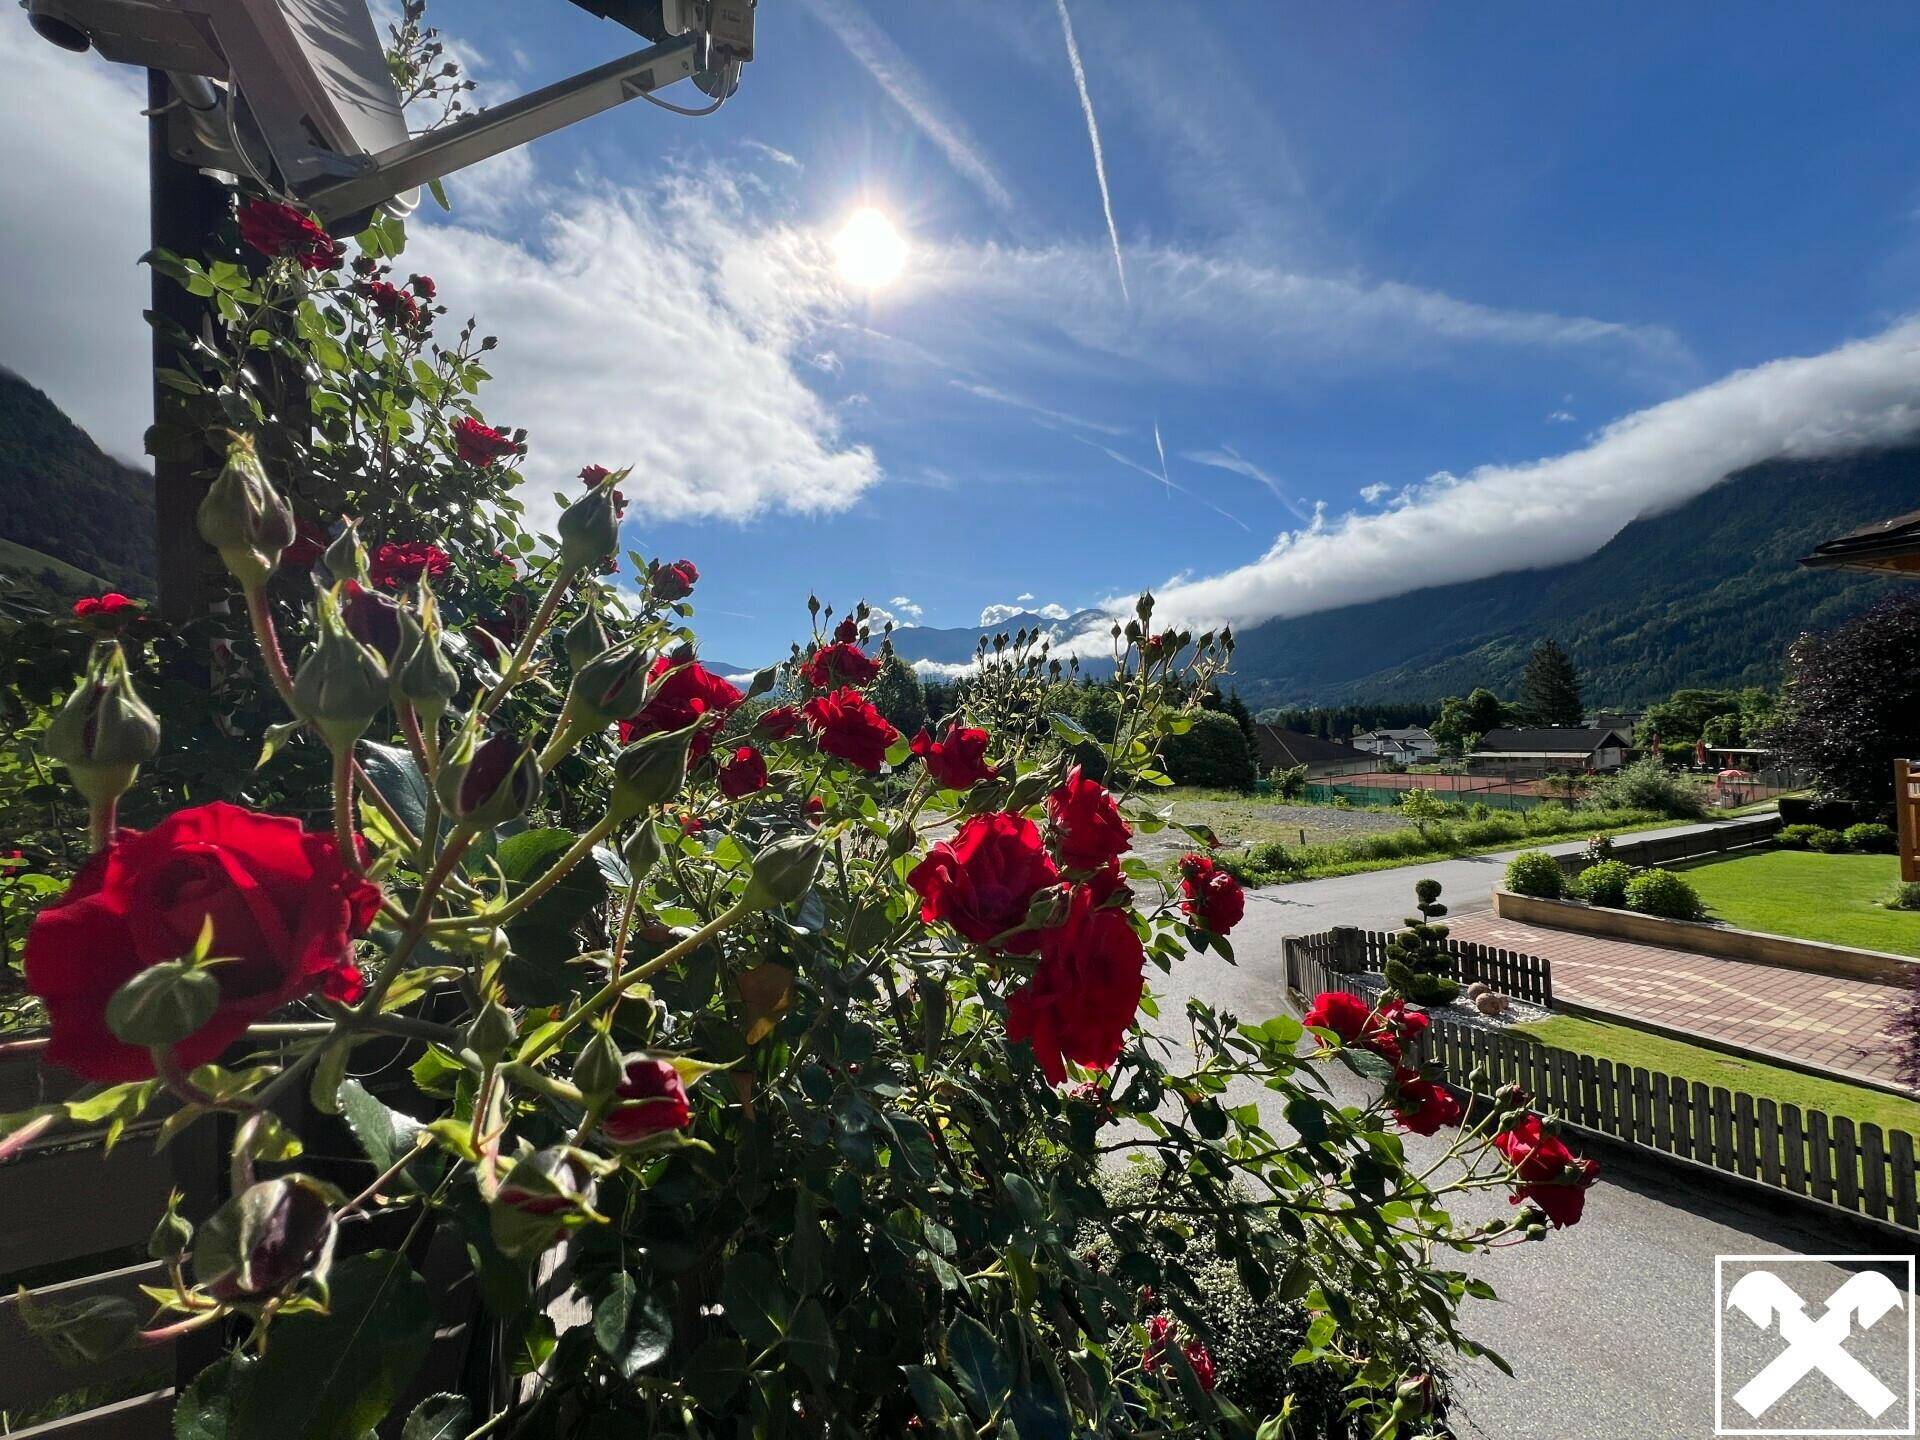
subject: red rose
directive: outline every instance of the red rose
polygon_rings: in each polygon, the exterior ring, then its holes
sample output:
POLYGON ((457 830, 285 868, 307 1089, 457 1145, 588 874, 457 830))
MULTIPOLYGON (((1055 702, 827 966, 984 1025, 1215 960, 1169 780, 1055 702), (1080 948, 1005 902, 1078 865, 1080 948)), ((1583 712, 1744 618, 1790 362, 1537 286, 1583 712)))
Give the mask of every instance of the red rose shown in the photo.
POLYGON ((598 485, 612 473, 609 468, 598 464, 590 464, 583 467, 577 477, 590 488, 598 485))
POLYGON ((92 1080, 110 1083, 153 1075, 150 1053, 117 1040, 105 1022, 107 1003, 122 984, 147 967, 190 954, 209 916, 214 924, 212 955, 234 958, 211 969, 222 995, 213 1019, 174 1049, 181 1066, 189 1068, 214 1060, 255 1021, 315 991, 350 1004, 364 988, 351 943, 370 926, 380 903, 380 891, 346 867, 329 832, 307 832, 298 821, 217 802, 176 812, 147 833, 123 830, 113 845, 85 863, 64 896, 39 912, 25 946, 26 987, 44 1001, 53 1033, 46 1058, 92 1080))
POLYGON ((736 799, 763 789, 768 781, 768 770, 764 757, 752 745, 742 745, 735 750, 731 758, 720 766, 719 785, 722 792, 727 798, 736 799))
POLYGON ((431 277, 415 273, 410 274, 408 284, 410 289, 424 301, 433 301, 437 295, 437 286, 431 277))
POLYGON ((787 740, 803 726, 804 720, 799 708, 793 705, 776 705, 762 712, 755 721, 755 730, 773 741, 787 740))
POLYGON ((1117 886, 1075 886, 1065 922, 1040 933, 1040 963, 1032 979, 1008 998, 1007 1039, 1029 1042, 1046 1077, 1056 1085, 1066 1079, 1065 1060, 1096 1070, 1108 1069, 1117 1058, 1135 1018, 1144 989, 1144 949, 1123 908, 1103 905, 1102 888, 1111 893, 1117 886))
POLYGON ((451 564, 449 556, 437 546, 424 542, 388 542, 377 547, 370 562, 369 575, 375 585, 388 589, 397 589, 416 582, 423 576, 436 581, 449 571, 451 564))
POLYGON ((1426 1034, 1432 1022, 1425 1012, 1409 1008, 1404 1000, 1396 998, 1381 1006, 1379 1013, 1381 1021, 1403 1047, 1409 1047, 1426 1034))
POLYGON ((463 416, 452 426, 457 457, 463 463, 478 467, 485 467, 506 456, 517 453, 519 447, 501 432, 469 416, 463 416))
POLYGON ((1182 875, 1183 911, 1213 933, 1224 936, 1243 918, 1245 905, 1244 890, 1237 879, 1210 857, 1196 853, 1182 856, 1178 865, 1182 875))
POLYGON ((1447 1088, 1420 1075, 1417 1071, 1402 1067, 1397 1070, 1391 1102, 1399 1129, 1429 1137, 1443 1127, 1458 1124, 1463 1116, 1460 1104, 1447 1088))
POLYGON ((911 743, 912 753, 921 758, 936 783, 947 789, 964 790, 979 782, 996 776, 996 769, 985 762, 985 752, 989 742, 988 734, 985 730, 950 725, 942 739, 936 742, 924 727, 911 743))
POLYGON ((634 1145, 659 1132, 686 1129, 691 1122, 691 1111, 684 1083, 676 1068, 667 1060, 635 1055, 626 1060, 624 1077, 615 1089, 615 1098, 601 1121, 602 1134, 614 1145, 634 1145))
POLYGON ((1344 1044, 1372 1050, 1396 1065, 1402 1056, 1398 1037, 1383 1017, 1359 997, 1346 992, 1323 992, 1316 997, 1303 1019, 1307 1026, 1333 1030, 1344 1044))
POLYGON ((650 580, 655 595, 663 601, 672 602, 684 599, 691 594, 699 578, 699 572, 693 561, 684 559, 668 564, 656 561, 650 568, 650 580))
POLYGON ((1556 1229, 1576 1224, 1582 1216, 1586 1190, 1596 1181, 1600 1168, 1595 1160, 1576 1157, 1557 1136, 1544 1134, 1539 1116, 1528 1115, 1515 1127, 1494 1137, 1493 1144, 1513 1167, 1516 1186, 1509 1203, 1531 1202, 1544 1213, 1556 1229))
POLYGON ((878 771, 888 750, 899 737, 897 730, 855 689, 849 687, 807 701, 802 712, 817 744, 824 753, 844 759, 858 768, 871 772, 878 771))
POLYGON ((71 612, 75 617, 92 621, 97 625, 115 626, 132 618, 140 609, 139 603, 119 592, 109 592, 97 597, 84 597, 74 602, 71 612))
POLYGON ((296 521, 295 540, 282 552, 281 565, 292 572, 310 569, 322 558, 330 542, 326 529, 317 523, 301 518, 296 521))
MULTIPOLYGON (((1165 1366, 1168 1346, 1178 1337, 1178 1327, 1171 1317, 1157 1314, 1148 1321, 1149 1340, 1141 1358, 1142 1370, 1149 1374, 1156 1374, 1165 1366)), ((1196 1339, 1181 1343, 1182 1351, 1203 1391, 1212 1393, 1218 1381, 1215 1364, 1206 1346, 1196 1339)))
POLYGON ((850 685, 864 685, 877 678, 881 667, 855 645, 847 642, 836 642, 817 651, 804 665, 801 672, 802 679, 811 687, 825 690, 850 685))
POLYGON ((1129 848, 1132 831, 1109 792, 1098 782, 1085 777, 1080 766, 1073 767, 1062 784, 1047 796, 1046 808, 1055 850, 1064 866, 1070 869, 1098 869, 1129 848))
POLYGON ((820 796, 808 796, 802 809, 808 824, 819 825, 822 821, 824 810, 824 803, 820 796))
POLYGON ((375 280, 364 283, 360 288, 377 316, 389 327, 404 330, 417 329, 424 319, 420 305, 413 295, 385 280, 375 280))
POLYGON ((291 206, 252 197, 242 202, 237 213, 243 243, 272 259, 291 255, 303 268, 313 271, 331 271, 339 268, 344 259, 343 249, 318 224, 291 206))
MULTIPOLYGON (((1045 849, 1036 825, 1022 816, 1005 811, 969 817, 951 840, 937 843, 908 876, 908 882, 922 898, 921 917, 925 923, 945 922, 971 941, 983 945, 1024 926, 1034 895, 1058 880, 1058 871, 1045 849)), ((1030 952, 1038 942, 1039 934, 1028 932, 1007 948, 1030 952)))
POLYGON ((714 731, 745 698, 732 684, 689 659, 682 660, 673 655, 662 655, 652 664, 650 679, 660 682, 651 699, 632 719, 620 723, 619 732, 622 746, 644 735, 682 730, 707 717, 709 721, 694 738, 689 755, 695 762, 710 753, 714 731))
POLYGON ((858 624, 852 616, 845 616, 836 627, 833 638, 836 643, 843 644, 852 644, 857 641, 859 634, 858 624))
POLYGON ((348 580, 342 587, 342 618, 349 633, 390 663, 398 656, 402 639, 400 606, 390 597, 348 580))

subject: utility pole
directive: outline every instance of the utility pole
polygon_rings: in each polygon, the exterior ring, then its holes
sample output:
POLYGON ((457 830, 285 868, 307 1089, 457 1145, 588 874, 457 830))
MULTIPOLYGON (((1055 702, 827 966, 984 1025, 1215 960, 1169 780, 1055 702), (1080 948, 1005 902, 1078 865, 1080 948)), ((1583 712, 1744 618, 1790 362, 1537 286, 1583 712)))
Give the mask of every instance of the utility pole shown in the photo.
MULTIPOLYGON (((173 624, 188 621, 206 612, 213 594, 218 561, 198 535, 195 513, 209 483, 210 453, 197 438, 187 442, 188 429, 178 418, 183 397, 159 381, 161 368, 191 366, 191 358, 179 355, 158 326, 152 336, 154 427, 147 438, 155 475, 155 564, 160 618, 173 624)), ((204 257, 212 234, 227 217, 227 193, 221 185, 175 157, 169 143, 175 97, 165 73, 148 70, 150 200, 150 245, 187 257, 204 257)), ((152 275, 152 310, 192 336, 203 333, 207 319, 203 302, 154 268, 152 275)))

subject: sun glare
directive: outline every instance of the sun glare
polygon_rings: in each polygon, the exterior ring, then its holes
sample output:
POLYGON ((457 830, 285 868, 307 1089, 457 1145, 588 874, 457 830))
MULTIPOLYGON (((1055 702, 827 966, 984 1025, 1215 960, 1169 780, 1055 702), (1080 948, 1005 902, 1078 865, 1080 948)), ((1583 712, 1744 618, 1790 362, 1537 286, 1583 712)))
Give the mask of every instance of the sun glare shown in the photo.
POLYGON ((889 218, 879 210, 869 207, 855 211, 834 241, 839 274, 850 284, 869 290, 884 288, 898 278, 906 261, 909 246, 889 218))

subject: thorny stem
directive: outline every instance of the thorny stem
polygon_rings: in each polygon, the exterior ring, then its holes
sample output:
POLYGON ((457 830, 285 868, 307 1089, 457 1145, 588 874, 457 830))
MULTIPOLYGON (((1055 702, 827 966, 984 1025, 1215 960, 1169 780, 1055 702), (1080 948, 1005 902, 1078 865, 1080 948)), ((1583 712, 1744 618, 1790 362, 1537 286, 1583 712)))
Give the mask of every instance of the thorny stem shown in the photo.
POLYGON ((298 717, 299 712, 294 700, 293 681, 278 639, 264 587, 256 584, 244 587, 247 612, 265 670, 273 687, 291 713, 298 717))
POLYGON ((107 849, 113 844, 117 831, 117 796, 96 802, 89 806, 89 829, 92 852, 98 853, 107 849))
POLYGON ((469 915, 444 917, 427 923, 426 929, 432 933, 481 925, 494 926, 506 923, 524 911, 556 884, 610 834, 618 822, 610 812, 575 840, 551 867, 512 899, 501 906, 469 915))
POLYGON ((564 593, 579 573, 579 566, 562 566, 556 575, 532 622, 523 636, 499 682, 489 691, 477 709, 477 715, 483 721, 490 716, 503 698, 524 673, 535 647, 550 625, 564 593))
POLYGON ((350 743, 334 746, 332 757, 333 821, 336 847, 343 862, 357 874, 364 874, 353 821, 354 761, 350 743))

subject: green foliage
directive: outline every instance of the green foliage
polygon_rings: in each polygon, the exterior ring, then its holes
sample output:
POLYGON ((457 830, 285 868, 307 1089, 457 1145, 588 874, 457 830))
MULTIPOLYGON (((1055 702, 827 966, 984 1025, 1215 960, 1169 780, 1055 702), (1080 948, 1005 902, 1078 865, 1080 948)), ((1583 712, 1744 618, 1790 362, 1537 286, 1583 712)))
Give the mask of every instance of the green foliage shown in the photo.
POLYGON ((1861 803, 1870 815, 1891 815, 1893 799, 1892 761, 1920 755, 1920 669, 1911 662, 1920 644, 1920 596, 1904 591, 1830 631, 1804 634, 1794 643, 1772 735, 1784 760, 1810 769, 1822 794, 1861 803))
POLYGON ((1811 824, 1793 824, 1784 826, 1774 835, 1774 843, 1780 848, 1792 850, 1806 850, 1821 853, 1837 853, 1849 847, 1844 833, 1829 827, 1811 824))
POLYGON ((1454 808, 1439 798, 1433 790, 1415 785, 1401 794, 1401 812, 1424 835, 1430 826, 1453 812, 1454 808))
POLYGON ((881 672, 868 691, 868 698, 887 720, 901 733, 910 737, 917 733, 928 721, 928 710, 925 692, 920 678, 911 665, 890 649, 882 660, 881 672))
POLYGON ((1571 659, 1557 641, 1549 637, 1536 641, 1520 678, 1520 707, 1530 724, 1549 726, 1575 726, 1581 724, 1584 714, 1580 679, 1571 659))
POLYGON ((1658 917, 1683 920, 1698 920, 1704 918, 1704 907, 1695 889, 1683 876, 1669 870, 1645 869, 1633 876, 1626 885, 1625 902, 1628 909, 1658 917))
POLYGON ((1461 985, 1451 977, 1456 966, 1445 942, 1450 930, 1439 919, 1447 914, 1447 906, 1439 901, 1442 888, 1438 881, 1422 878, 1415 885, 1417 915, 1404 919, 1405 928, 1390 941, 1384 963, 1384 972, 1388 993, 1421 1005, 1445 1005, 1458 995, 1461 985))
POLYGON ((1564 888, 1564 873, 1555 858, 1543 851, 1524 851, 1509 861, 1505 871, 1504 887, 1513 893, 1541 898, 1559 898, 1564 888))
POLYGON ((1192 716, 1192 726, 1185 733, 1168 736, 1162 752, 1166 770, 1177 784, 1224 788, 1242 791, 1251 790, 1258 775, 1251 745, 1231 716, 1223 712, 1202 710, 1192 716))
POLYGON ((1270 777, 1274 783, 1276 796, 1284 800, 1296 800, 1305 794, 1308 777, 1308 766, 1303 763, 1289 767, 1275 766, 1270 777))
POLYGON ((1621 861, 1608 859, 1597 862, 1581 870, 1569 887, 1573 895, 1593 905, 1620 909, 1625 906, 1627 885, 1636 872, 1635 867, 1621 861))
POLYGON ((1584 804, 1594 809, 1615 809, 1626 808, 1652 811, 1678 819, 1700 819, 1708 810, 1706 787, 1693 777, 1673 773, 1653 757, 1645 757, 1595 781, 1585 791, 1584 804))
POLYGON ((1907 911, 1920 911, 1920 881, 1902 881, 1897 884, 1882 903, 1886 908, 1907 911))
POLYGON ((1872 854, 1891 854, 1896 850, 1898 842, 1896 832, 1889 826, 1875 822, 1861 822, 1847 827, 1842 833, 1846 847, 1857 852, 1872 854))
POLYGON ((1429 729, 1446 754, 1459 756, 1474 748, 1482 735, 1507 723, 1513 710, 1490 690, 1481 686, 1465 697, 1450 697, 1443 701, 1439 716, 1429 729))

